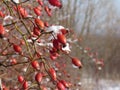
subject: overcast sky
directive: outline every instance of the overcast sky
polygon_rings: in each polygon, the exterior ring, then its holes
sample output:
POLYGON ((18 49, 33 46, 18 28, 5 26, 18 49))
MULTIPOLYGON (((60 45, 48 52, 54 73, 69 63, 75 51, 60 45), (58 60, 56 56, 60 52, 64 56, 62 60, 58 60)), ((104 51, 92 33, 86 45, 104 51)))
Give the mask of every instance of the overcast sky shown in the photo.
POLYGON ((113 0, 113 2, 117 11, 120 12, 120 0, 113 0))

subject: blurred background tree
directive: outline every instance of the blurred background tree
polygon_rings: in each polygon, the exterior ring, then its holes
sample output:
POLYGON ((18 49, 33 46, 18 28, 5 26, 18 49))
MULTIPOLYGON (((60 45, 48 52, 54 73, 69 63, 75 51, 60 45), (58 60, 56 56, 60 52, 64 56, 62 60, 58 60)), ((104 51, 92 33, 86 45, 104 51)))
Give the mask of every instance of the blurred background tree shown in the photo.
MULTIPOLYGON (((117 6, 117 0, 113 1, 114 0, 62 0, 63 4, 63 8, 59 10, 58 10, 56 14, 52 16, 51 21, 59 25, 62 25, 69 28, 74 31, 77 32, 78 37, 81 38, 82 38, 82 42, 78 42, 80 45, 85 47, 85 44, 87 47, 91 47, 93 52, 97 51, 99 53, 98 57, 104 59, 105 65, 103 69, 100 73, 100 75, 99 77, 112 79, 116 79, 116 80, 120 78, 120 69, 119 71, 120 65, 120 41, 120 24, 119 26, 120 22, 119 12, 117 6)), ((86 67, 85 65, 82 75, 83 77, 87 77, 91 78, 96 73, 94 65, 90 64, 93 61, 86 60, 82 61, 88 66, 86 67)), ((79 48, 78 47, 74 47, 74 50, 78 52, 73 52, 73 55, 78 55, 76 56, 81 57, 79 48)))

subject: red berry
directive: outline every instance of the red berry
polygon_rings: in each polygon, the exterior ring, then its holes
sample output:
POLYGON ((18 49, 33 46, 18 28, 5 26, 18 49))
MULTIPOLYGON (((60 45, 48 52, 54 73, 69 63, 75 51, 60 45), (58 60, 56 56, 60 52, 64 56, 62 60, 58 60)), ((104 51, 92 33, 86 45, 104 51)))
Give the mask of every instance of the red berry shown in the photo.
POLYGON ((55 60, 58 56, 53 55, 55 54, 50 54, 50 56, 51 60, 55 60))
POLYGON ((61 31, 63 35, 67 34, 68 32, 68 30, 64 29, 59 30, 61 31))
POLYGON ((13 47, 16 52, 20 53, 22 50, 20 46, 18 45, 13 44, 13 47))
POLYGON ((69 84, 64 80, 59 81, 67 88, 69 87, 69 84))
POLYGON ((42 73, 37 73, 35 76, 35 80, 40 83, 42 81, 42 77, 43 77, 42 73))
POLYGON ((45 6, 45 8, 44 8, 46 12, 48 15, 48 16, 52 16, 51 9, 49 7, 45 6))
POLYGON ((43 5, 43 4, 42 0, 38 0, 38 2, 42 7, 43 5))
POLYGON ((21 39, 20 41, 20 45, 25 45, 25 41, 21 39))
POLYGON ((37 18, 35 18, 35 21, 36 25, 42 29, 44 29, 45 25, 44 27, 44 22, 41 20, 37 18))
POLYGON ((57 53, 57 49, 53 47, 51 51, 50 49, 50 57, 53 61, 54 60, 60 55, 57 53))
POLYGON ((2 85, 2 90, 9 90, 3 83, 2 85))
POLYGON ((39 62, 34 60, 35 61, 31 61, 33 62, 31 63, 33 68, 37 69, 38 71, 40 68, 39 62))
POLYGON ((57 80, 56 72, 55 71, 53 68, 50 68, 49 71, 50 74, 52 79, 55 81, 57 80))
POLYGON ((0 35, 4 35, 5 34, 5 30, 2 24, 0 24, 0 35))
POLYGON ((0 17, 4 18, 5 16, 5 15, 1 10, 0 12, 0 17))
POLYGON ((54 39, 53 42, 53 47, 57 49, 60 49, 60 44, 58 40, 56 39, 54 39))
POLYGON ((66 44, 66 37, 62 34, 57 34, 57 37, 58 41, 64 45, 66 44))
POLYGON ((49 26, 48 22, 44 22, 44 24, 47 28, 49 26))
POLYGON ((33 32, 35 35, 39 36, 41 34, 39 28, 38 27, 34 27, 33 32))
POLYGON ((27 89, 28 87, 28 82, 26 81, 24 81, 23 86, 24 89, 27 89))
POLYGON ((11 64, 16 64, 17 62, 15 58, 12 58, 11 60, 11 64))
POLYGON ((77 58, 73 57, 75 58, 72 58, 72 63, 76 66, 80 68, 82 67, 82 65, 81 61, 77 58))
POLYGON ((50 53, 52 54, 58 51, 57 50, 54 46, 51 51, 50 49, 50 53))
POLYGON ((39 59, 41 57, 42 53, 38 52, 36 52, 36 55, 39 59))
POLYGON ((60 82, 57 83, 57 88, 60 90, 65 90, 65 86, 60 82))
POLYGON ((23 18, 26 18, 28 15, 27 11, 23 8, 20 6, 18 6, 18 10, 23 18))
POLYGON ((33 9, 36 15, 39 16, 41 15, 41 10, 43 9, 39 6, 37 7, 36 7, 33 9))
POLYGON ((61 2, 59 1, 61 0, 48 0, 51 5, 61 8, 62 6, 61 2))
POLYGON ((18 76, 18 80, 21 84, 24 80, 24 77, 20 75, 18 76))
POLYGON ((40 88, 43 90, 47 90, 47 88, 46 87, 41 85, 40 88))

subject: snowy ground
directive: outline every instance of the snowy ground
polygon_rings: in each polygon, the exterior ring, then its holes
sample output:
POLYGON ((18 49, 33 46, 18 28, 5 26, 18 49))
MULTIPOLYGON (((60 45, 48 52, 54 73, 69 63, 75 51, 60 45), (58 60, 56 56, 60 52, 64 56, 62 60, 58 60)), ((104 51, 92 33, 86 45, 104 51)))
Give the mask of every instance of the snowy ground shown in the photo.
POLYGON ((99 83, 100 90, 120 90, 120 81, 107 80, 100 80, 99 83))
POLYGON ((79 90, 120 90, 120 81, 108 80, 103 80, 105 79, 100 80, 99 79, 97 83, 95 80, 91 79, 84 79, 82 80, 83 84, 82 82, 82 89, 79 90), (84 81, 85 82, 83 82, 83 81, 84 81))

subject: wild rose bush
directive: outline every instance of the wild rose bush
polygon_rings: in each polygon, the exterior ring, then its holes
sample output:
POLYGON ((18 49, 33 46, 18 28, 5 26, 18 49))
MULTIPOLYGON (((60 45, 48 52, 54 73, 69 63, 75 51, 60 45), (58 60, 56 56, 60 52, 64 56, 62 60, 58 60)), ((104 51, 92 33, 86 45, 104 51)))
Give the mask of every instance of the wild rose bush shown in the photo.
MULTIPOLYGON (((44 17, 49 18, 54 14, 55 9, 59 9, 62 8, 62 2, 59 0, 28 0, 19 2, 19 0, 1 0, 0 3, 0 68, 3 68, 0 73, 1 73, 0 78, 1 81, 0 86, 3 90, 29 90, 27 89, 36 90, 48 90, 48 88, 52 90, 67 90, 73 86, 71 82, 64 79, 61 79, 62 75, 66 73, 61 71, 61 68, 63 68, 58 61, 60 57, 65 57, 63 56, 69 57, 69 60, 71 60, 71 65, 73 64, 75 68, 79 69, 83 67, 81 60, 76 57, 71 55, 72 42, 73 43, 79 42, 79 39, 75 38, 69 37, 71 30, 60 25, 49 24, 49 22, 45 21, 44 17), (59 72, 61 72, 61 73, 59 76, 59 72)), ((103 64, 103 60, 101 60, 97 59, 95 54, 93 54, 89 48, 85 48, 79 47, 79 49, 83 51, 86 55, 94 60, 98 66, 102 66, 103 64)))

